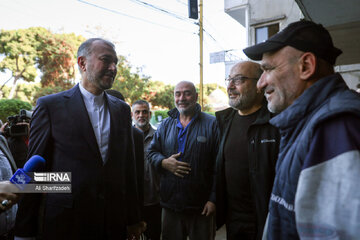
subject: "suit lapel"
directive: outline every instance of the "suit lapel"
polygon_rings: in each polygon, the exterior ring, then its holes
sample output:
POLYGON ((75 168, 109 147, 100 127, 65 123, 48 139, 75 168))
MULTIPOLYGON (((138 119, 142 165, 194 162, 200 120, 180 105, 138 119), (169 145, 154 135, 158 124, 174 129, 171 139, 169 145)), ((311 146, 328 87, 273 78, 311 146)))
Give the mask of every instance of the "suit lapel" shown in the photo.
POLYGON ((111 159, 111 154, 113 150, 123 146, 123 141, 125 141, 125 139, 120 138, 119 139, 118 134, 122 132, 122 137, 127 136, 125 132, 127 128, 125 127, 127 119, 125 114, 123 111, 123 106, 109 97, 107 94, 105 94, 108 107, 110 115, 110 127, 109 144, 107 158, 106 164, 107 163, 112 160, 111 159))
POLYGON ((69 117, 73 118, 75 127, 83 137, 88 144, 90 149, 93 151, 100 160, 102 162, 100 151, 97 143, 95 135, 88 113, 81 93, 78 84, 72 89, 72 91, 67 92, 67 94, 63 96, 68 99, 67 106, 69 117))

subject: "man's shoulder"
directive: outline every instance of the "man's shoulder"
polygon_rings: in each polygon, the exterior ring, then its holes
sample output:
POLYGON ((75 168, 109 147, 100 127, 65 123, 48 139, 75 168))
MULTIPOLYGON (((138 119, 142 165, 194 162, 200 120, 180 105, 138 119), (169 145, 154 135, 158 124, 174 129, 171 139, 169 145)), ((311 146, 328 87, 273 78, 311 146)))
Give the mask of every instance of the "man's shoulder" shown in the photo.
POLYGON ((72 96, 76 91, 76 87, 78 86, 76 86, 72 88, 71 89, 56 93, 40 97, 37 101, 39 102, 37 103, 46 102, 51 102, 59 100, 66 96, 72 96))
POLYGON ((210 114, 203 112, 201 112, 200 115, 200 121, 203 121, 201 122, 205 124, 210 123, 215 123, 216 121, 216 117, 210 114))
POLYGON ((216 112, 215 113, 216 119, 218 123, 220 126, 222 125, 233 117, 236 112, 237 111, 230 107, 216 112))
POLYGON ((116 108, 120 109, 124 109, 128 111, 130 111, 130 106, 125 102, 124 101, 117 98, 109 94, 107 94, 109 104, 110 104, 116 108))

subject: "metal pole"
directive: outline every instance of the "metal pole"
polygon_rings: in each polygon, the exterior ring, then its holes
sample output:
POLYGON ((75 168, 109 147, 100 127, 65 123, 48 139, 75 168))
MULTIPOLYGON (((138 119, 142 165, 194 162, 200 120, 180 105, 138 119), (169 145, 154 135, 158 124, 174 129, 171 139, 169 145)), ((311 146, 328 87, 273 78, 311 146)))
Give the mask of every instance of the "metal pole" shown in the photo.
POLYGON ((203 0, 200 0, 199 7, 200 11, 199 26, 199 30, 200 48, 200 104, 203 110, 204 97, 203 92, 203 0))

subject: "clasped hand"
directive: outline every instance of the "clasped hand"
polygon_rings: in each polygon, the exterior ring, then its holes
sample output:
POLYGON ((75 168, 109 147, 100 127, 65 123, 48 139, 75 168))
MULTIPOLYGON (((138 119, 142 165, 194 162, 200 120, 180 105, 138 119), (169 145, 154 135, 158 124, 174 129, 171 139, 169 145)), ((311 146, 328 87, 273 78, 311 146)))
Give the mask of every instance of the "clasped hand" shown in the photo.
POLYGON ((180 157, 181 153, 180 151, 179 153, 171 155, 169 158, 162 160, 162 167, 173 173, 176 176, 183 178, 184 176, 189 174, 191 170, 190 165, 190 164, 186 162, 178 161, 177 158, 180 157))

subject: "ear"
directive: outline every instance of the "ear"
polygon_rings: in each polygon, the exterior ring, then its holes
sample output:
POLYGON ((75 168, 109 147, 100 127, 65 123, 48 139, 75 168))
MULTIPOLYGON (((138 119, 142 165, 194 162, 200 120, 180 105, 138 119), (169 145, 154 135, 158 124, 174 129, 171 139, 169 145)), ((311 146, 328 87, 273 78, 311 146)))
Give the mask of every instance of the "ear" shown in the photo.
POLYGON ((78 65, 83 72, 86 71, 86 60, 84 56, 79 56, 81 57, 78 57, 77 61, 78 65))
POLYGON ((314 74, 316 70, 317 66, 316 56, 312 53, 310 52, 306 52, 301 56, 300 63, 299 68, 300 66, 300 79, 306 81, 310 79, 314 74))
POLYGON ((195 96, 196 98, 195 102, 199 101, 198 100, 198 94, 197 91, 195 96))

